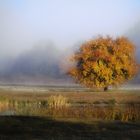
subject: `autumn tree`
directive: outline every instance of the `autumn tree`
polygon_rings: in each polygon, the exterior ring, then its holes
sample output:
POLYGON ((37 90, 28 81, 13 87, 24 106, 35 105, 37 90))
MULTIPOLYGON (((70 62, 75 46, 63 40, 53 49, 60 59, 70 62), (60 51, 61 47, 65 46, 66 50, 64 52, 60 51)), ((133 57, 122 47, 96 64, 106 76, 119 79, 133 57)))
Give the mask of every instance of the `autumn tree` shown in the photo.
POLYGON ((133 44, 127 38, 123 37, 119 37, 115 39, 114 39, 110 37, 103 37, 101 36, 97 38, 89 41, 81 45, 80 49, 76 52, 72 58, 72 61, 76 62, 75 63, 73 67, 69 69, 69 73, 76 81, 77 82, 84 85, 88 87, 92 87, 103 88, 106 90, 108 89, 108 86, 112 86, 116 85, 121 84, 130 79, 136 74, 138 66, 135 60, 135 53, 134 55, 135 48, 133 44))

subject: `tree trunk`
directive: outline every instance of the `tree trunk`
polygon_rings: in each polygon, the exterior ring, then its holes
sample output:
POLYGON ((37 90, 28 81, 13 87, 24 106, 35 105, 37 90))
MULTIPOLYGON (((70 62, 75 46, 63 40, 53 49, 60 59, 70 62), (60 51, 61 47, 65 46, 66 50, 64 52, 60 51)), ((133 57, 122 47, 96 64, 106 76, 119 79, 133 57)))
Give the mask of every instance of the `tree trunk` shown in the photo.
POLYGON ((108 89, 107 85, 105 88, 104 86, 104 91, 107 91, 108 89))

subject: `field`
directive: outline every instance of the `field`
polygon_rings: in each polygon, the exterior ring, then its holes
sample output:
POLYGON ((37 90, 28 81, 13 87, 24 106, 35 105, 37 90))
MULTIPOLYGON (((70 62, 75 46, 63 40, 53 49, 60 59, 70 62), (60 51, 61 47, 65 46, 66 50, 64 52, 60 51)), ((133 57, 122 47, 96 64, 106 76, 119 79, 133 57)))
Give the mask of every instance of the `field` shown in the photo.
POLYGON ((47 140, 45 139, 55 140, 59 139, 60 140, 66 139, 71 140, 91 140, 95 139, 100 140, 131 140, 140 139, 140 110, 139 112, 140 104, 140 90, 116 90, 111 89, 107 92, 90 90, 90 89, 78 87, 56 87, 52 86, 48 87, 24 86, 0 86, 0 139, 4 139, 20 140, 24 139, 31 140, 29 139, 42 140, 47 140), (49 98, 53 96, 57 97, 60 95, 66 99, 68 106, 48 106, 49 98))

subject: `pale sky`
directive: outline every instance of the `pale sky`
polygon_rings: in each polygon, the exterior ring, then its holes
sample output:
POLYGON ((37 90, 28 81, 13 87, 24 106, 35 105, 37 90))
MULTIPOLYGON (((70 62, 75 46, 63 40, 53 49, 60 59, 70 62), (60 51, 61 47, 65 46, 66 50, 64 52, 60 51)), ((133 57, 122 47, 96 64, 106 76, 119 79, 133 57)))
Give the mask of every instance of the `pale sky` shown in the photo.
POLYGON ((104 35, 119 36, 124 34, 140 20, 140 0, 0 0, 0 50, 0 58, 3 59, 9 55, 15 55, 20 53, 26 50, 31 48, 40 42, 50 40, 52 41, 61 49, 72 46, 76 43, 80 41, 87 40, 97 35, 104 35))

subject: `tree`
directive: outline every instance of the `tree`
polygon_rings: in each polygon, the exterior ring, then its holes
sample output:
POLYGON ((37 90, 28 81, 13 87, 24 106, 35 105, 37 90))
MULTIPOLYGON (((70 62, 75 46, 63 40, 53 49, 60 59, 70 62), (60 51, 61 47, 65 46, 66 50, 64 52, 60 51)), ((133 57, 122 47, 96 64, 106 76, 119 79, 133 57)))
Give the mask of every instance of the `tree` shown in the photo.
POLYGON ((89 41, 81 45, 80 49, 76 52, 72 58, 72 61, 76 62, 74 66, 70 68, 68 73, 79 83, 84 85, 88 87, 91 87, 104 88, 104 90, 108 90, 108 86, 112 86, 116 85, 121 84, 130 79, 135 75, 138 69, 138 64, 136 63, 135 56, 135 48, 133 44, 126 38, 125 37, 121 37, 114 39, 108 36, 109 37, 103 37, 101 36, 97 38, 89 41))

